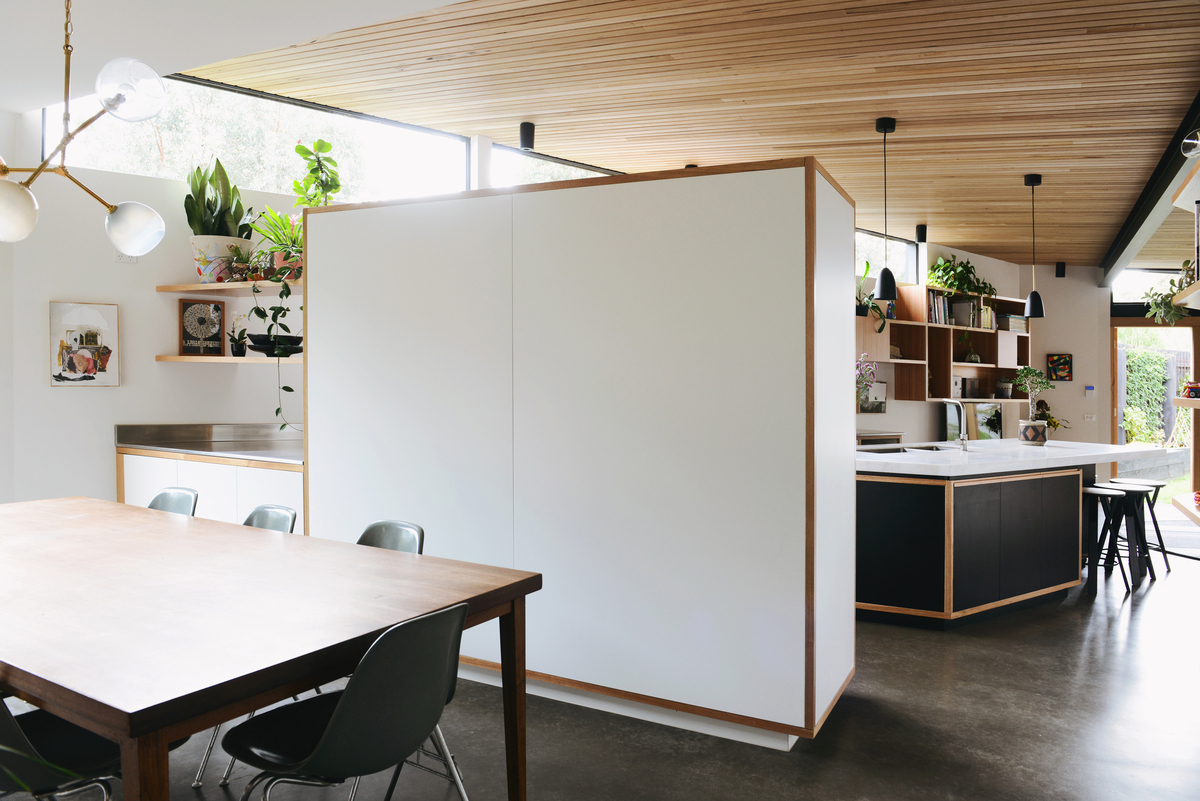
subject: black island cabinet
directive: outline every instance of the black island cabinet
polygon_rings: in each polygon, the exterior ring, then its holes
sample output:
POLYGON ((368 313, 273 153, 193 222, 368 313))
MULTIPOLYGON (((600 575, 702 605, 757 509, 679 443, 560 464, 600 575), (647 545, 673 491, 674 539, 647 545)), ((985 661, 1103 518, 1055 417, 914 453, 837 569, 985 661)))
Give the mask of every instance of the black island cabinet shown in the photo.
POLYGON ((907 623, 949 629, 976 616, 1014 605, 1043 601, 1081 583, 1082 470, 1072 469, 1046 472, 1011 474, 958 480, 897 476, 859 475, 857 486, 857 608, 860 619, 907 623))

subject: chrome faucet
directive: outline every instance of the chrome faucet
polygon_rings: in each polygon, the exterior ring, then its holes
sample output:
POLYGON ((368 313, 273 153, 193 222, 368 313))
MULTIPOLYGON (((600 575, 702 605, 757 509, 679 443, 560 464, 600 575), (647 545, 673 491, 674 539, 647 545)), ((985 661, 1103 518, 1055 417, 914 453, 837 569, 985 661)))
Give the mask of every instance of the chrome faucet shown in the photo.
POLYGON ((967 448, 968 440, 966 428, 966 417, 965 406, 961 401, 954 399, 943 399, 944 403, 954 405, 958 407, 960 414, 960 423, 959 427, 960 431, 959 438, 955 440, 962 452, 967 452, 967 448))

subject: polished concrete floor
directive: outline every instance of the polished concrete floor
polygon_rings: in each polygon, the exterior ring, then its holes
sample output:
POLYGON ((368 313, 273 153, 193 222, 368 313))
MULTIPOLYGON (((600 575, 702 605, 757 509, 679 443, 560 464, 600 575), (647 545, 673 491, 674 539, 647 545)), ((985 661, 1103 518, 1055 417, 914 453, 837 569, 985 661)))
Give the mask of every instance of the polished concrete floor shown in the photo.
MULTIPOLYGON (((790 753, 776 752, 532 697, 528 700, 529 797, 532 801, 817 799, 834 800, 1035 799, 1197 801, 1200 792, 1200 562, 1173 559, 1174 571, 1126 596, 1118 575, 1102 580, 1095 598, 1074 591, 1065 599, 944 633, 859 622, 856 677, 815 741, 800 741, 790 753)), ((441 725, 462 766, 472 801, 505 799, 500 696, 495 688, 464 681, 441 725)), ((205 739, 202 734, 172 756, 172 798, 214 801, 237 797, 251 772, 239 766, 228 789, 217 786, 222 757, 200 791, 188 786, 205 739)), ((447 782, 407 769, 396 798, 450 801, 456 797, 447 782)), ((344 801, 347 791, 291 788, 273 794, 274 798, 344 801)), ((366 779, 358 797, 363 801, 382 800, 388 776, 366 779)))

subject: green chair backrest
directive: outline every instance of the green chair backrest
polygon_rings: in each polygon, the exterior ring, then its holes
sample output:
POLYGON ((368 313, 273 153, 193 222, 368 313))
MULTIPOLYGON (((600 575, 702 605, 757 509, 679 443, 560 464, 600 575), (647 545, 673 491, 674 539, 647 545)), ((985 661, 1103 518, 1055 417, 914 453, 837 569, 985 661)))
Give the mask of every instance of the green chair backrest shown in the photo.
POLYGON ((198 492, 192 489, 180 487, 168 487, 160 491, 148 504, 148 508, 157 510, 189 515, 194 515, 198 499, 198 492))
POLYGON ((364 531, 356 544, 416 554, 423 553, 424 532, 420 526, 396 520, 382 520, 370 524, 364 531))
POLYGON ((243 525, 253 527, 289 533, 293 532, 297 516, 297 512, 289 507, 278 505, 264 504, 254 508, 244 521, 243 525))

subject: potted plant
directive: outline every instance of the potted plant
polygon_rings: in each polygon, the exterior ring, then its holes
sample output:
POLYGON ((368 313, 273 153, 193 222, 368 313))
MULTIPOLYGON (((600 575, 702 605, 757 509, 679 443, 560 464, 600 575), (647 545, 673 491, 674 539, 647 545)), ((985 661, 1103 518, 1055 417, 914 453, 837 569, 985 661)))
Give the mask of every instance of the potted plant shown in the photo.
POLYGON ((996 397, 1002 399, 1012 399, 1013 382, 1006 378, 996 379, 995 385, 996 397))
POLYGON ((866 397, 867 391, 872 387, 876 380, 876 363, 868 361, 868 354, 863 353, 856 362, 856 405, 861 403, 866 397))
POLYGON ((305 176, 300 180, 294 181, 293 189, 297 196, 294 207, 316 207, 329 205, 330 196, 341 191, 340 178, 336 168, 338 163, 327 155, 332 149, 332 144, 322 139, 317 139, 310 148, 298 144, 294 150, 304 159, 307 169, 305 176))
POLYGON ((230 355, 234 357, 245 357, 247 349, 246 343, 247 339, 247 332, 244 324, 248 319, 246 315, 237 315, 233 319, 229 333, 230 355))
POLYGON ((303 224, 300 218, 281 214, 267 207, 251 225, 252 229, 261 235, 265 241, 271 243, 265 252, 271 255, 274 261, 273 272, 284 271, 287 278, 294 280, 300 278, 302 273, 302 257, 304 242, 303 224))
POLYGON ((856 316, 866 317, 869 313, 874 314, 880 323, 876 333, 882 333, 887 323, 885 313, 874 298, 873 293, 864 293, 864 283, 870 272, 870 263, 865 261, 865 269, 863 275, 858 283, 856 297, 856 316))
POLYGON ((958 342, 966 344, 968 351, 964 360, 970 363, 981 363, 982 359, 978 353, 974 351, 973 347, 971 331, 963 331, 958 338, 958 342))
POLYGON ((1182 265, 1179 277, 1170 281, 1166 291, 1160 292, 1152 288, 1147 291, 1143 298, 1148 308, 1146 318, 1154 317, 1157 323, 1161 324, 1165 322, 1173 326, 1178 320, 1188 316, 1188 310, 1184 307, 1174 304, 1174 296, 1194 282, 1191 260, 1184 260, 1182 265))
POLYGON ((1019 420, 1018 438, 1022 445, 1044 445, 1047 440, 1047 420, 1037 418, 1036 398, 1041 392, 1054 388, 1053 383, 1048 380, 1043 372, 1031 366, 1024 366, 1018 369, 1014 382, 1015 386, 1028 394, 1029 416, 1028 420, 1019 420))
POLYGON ((998 292, 994 286, 978 277, 973 266, 969 260, 958 260, 954 253, 948 261, 939 256, 935 264, 929 266, 927 283, 958 292, 995 296, 998 292))
POLYGON ((222 163, 216 158, 214 166, 208 169, 198 167, 188 175, 190 193, 183 199, 189 226, 192 230, 191 247, 196 271, 201 283, 211 283, 228 280, 230 273, 230 246, 245 247, 252 233, 248 220, 252 210, 244 209, 238 188, 231 184, 222 163))

